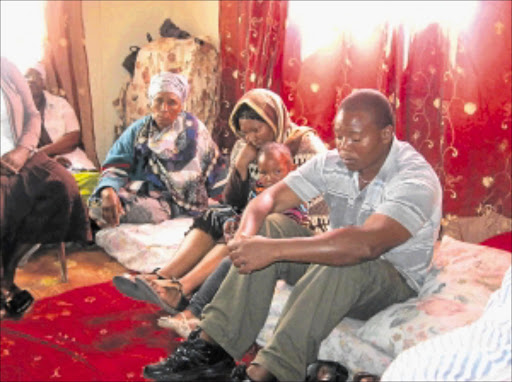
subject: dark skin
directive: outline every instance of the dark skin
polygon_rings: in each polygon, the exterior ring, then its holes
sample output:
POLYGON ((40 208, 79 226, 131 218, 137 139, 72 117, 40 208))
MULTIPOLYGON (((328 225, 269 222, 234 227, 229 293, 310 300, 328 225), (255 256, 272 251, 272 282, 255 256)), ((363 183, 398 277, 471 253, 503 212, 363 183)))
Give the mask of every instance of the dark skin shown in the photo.
MULTIPOLYGON (((229 255, 240 274, 249 274, 257 270, 262 269, 275 262, 283 261, 312 263, 333 266, 341 266, 352 265, 376 259, 388 250, 405 242, 411 237, 410 232, 395 220, 384 215, 375 213, 368 218, 363 225, 340 228, 312 237, 280 239, 272 239, 256 235, 266 216, 274 212, 280 212, 298 205, 303 202, 282 180, 251 201, 244 212, 240 226, 233 240, 228 243, 229 255)), ((341 110, 337 115, 334 122, 334 129, 336 137, 336 146, 341 159, 350 170, 360 172, 360 189, 364 188, 378 173, 388 155, 393 139, 393 126, 380 128, 375 124, 371 114, 363 111, 347 112, 341 110)), ((251 365, 247 370, 247 374, 254 380, 261 381, 268 379, 270 373, 261 365, 251 365)), ((203 331, 202 337, 206 340, 214 341, 203 331)))
MULTIPOLYGON (((67 167, 71 165, 71 164, 67 158, 57 156, 59 155, 68 153, 74 150, 80 143, 81 139, 81 135, 79 131, 75 131, 64 134, 54 142, 39 148, 39 151, 46 153, 48 156, 53 157, 63 165, 67 167)), ((28 69, 25 75, 25 77, 30 88, 34 102, 41 115, 45 104, 45 100, 43 91, 45 88, 44 81, 40 73, 34 69, 28 69)))
POLYGON ((242 150, 235 164, 235 167, 240 175, 242 180, 246 180, 248 176, 248 165, 256 159, 259 148, 263 146, 266 143, 275 141, 275 136, 271 127, 264 122, 250 119, 239 119, 240 132, 247 145, 242 150))
MULTIPOLYGON (((150 108, 153 119, 155 120, 157 129, 161 130, 169 126, 175 121, 182 109, 182 103, 180 98, 176 94, 169 92, 160 92, 152 99, 150 108)), ((102 206, 102 216, 106 223, 104 226, 119 226, 121 217, 126 214, 118 195, 114 189, 110 187, 106 187, 101 190, 102 206)))

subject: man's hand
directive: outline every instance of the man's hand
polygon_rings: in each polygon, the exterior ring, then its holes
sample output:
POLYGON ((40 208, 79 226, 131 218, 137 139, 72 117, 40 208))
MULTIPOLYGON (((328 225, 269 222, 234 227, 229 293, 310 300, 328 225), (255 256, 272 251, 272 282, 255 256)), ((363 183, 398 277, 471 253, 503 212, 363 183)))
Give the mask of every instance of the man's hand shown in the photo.
POLYGON ((108 187, 101 190, 102 208, 102 217, 106 222, 108 226, 112 226, 114 227, 120 225, 120 219, 125 213, 118 195, 114 189, 110 187, 108 187))
POLYGON ((14 149, 6 153, 1 157, 2 161, 2 174, 17 173, 22 169, 29 157, 30 151, 26 148, 18 146, 14 149))
POLYGON ((242 235, 228 242, 229 255, 234 266, 237 267, 240 274, 248 274, 254 271, 262 269, 266 267, 274 262, 273 252, 269 246, 268 239, 262 236, 256 236, 248 237, 242 235))

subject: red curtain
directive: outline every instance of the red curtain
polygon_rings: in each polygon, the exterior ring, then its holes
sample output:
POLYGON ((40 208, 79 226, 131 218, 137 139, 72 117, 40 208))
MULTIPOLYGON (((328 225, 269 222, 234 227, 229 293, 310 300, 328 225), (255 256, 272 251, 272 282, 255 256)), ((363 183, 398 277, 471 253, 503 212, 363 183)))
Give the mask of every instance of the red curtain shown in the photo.
POLYGON ((218 118, 213 133, 214 139, 225 152, 230 150, 236 139, 228 127, 228 118, 235 103, 245 92, 254 88, 268 88, 280 93, 282 60, 284 42, 285 24, 287 16, 287 2, 278 0, 238 1, 219 1, 219 31, 221 43, 220 49, 221 65, 221 106, 218 118))
MULTIPOLYGON (((247 9, 271 9, 271 2, 248 1, 233 2, 221 1, 220 11, 224 115, 225 119, 239 95, 252 87, 251 74, 260 80, 256 86, 269 87, 280 94, 289 108, 292 119, 299 124, 314 127, 325 141, 333 144, 332 122, 338 105, 344 97, 359 88, 375 88, 386 94, 395 106, 398 138, 408 141, 424 155, 438 173, 444 189, 444 217, 480 215, 489 210, 511 217, 511 96, 512 92, 511 37, 511 2, 491 1, 479 2, 473 22, 455 38, 442 25, 432 24, 420 30, 412 31, 403 25, 382 24, 375 29, 371 39, 361 43, 354 40, 348 30, 343 30, 334 46, 314 53, 303 59, 301 55, 301 30, 292 17, 288 17, 286 31, 275 35, 276 51, 283 49, 282 61, 272 59, 273 67, 257 65, 246 57, 253 38, 263 38, 264 28, 255 33, 249 26, 261 25, 248 23, 247 9), (234 71, 243 76, 234 77, 234 71)), ((283 26, 286 11, 278 1, 280 13, 268 13, 265 25, 269 24, 268 18, 274 17, 276 22, 283 26)), ((268 50, 254 52, 257 59, 268 61, 268 50)), ((227 128, 227 122, 221 120, 219 127, 227 128)))

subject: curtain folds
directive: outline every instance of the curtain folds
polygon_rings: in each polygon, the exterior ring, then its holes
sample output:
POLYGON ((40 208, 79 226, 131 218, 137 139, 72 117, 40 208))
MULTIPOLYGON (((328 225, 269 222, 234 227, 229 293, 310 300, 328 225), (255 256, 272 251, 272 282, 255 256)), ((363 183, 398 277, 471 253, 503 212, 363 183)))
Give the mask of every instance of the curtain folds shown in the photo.
POLYGON ((230 150, 236 139, 228 127, 228 118, 235 103, 245 92, 254 88, 268 88, 280 93, 282 60, 282 56, 285 34, 285 24, 287 16, 287 2, 278 0, 256 1, 219 1, 219 31, 221 43, 220 49, 221 65, 220 112, 213 133, 214 139, 225 153, 230 150))
POLYGON ((47 29, 44 51, 44 62, 47 73, 47 88, 52 93, 65 97, 75 110, 81 127, 82 143, 87 155, 99 169, 99 164, 96 151, 89 77, 87 56, 85 46, 85 41, 82 14, 82 2, 78 0, 65 1, 61 0, 46 1, 45 14, 47 29))
MULTIPOLYGON (((302 58, 303 42, 300 26, 295 21, 284 5, 293 7, 294 2, 248 1, 240 2, 222 1, 220 5, 222 72, 222 117, 217 128, 228 136, 226 119, 236 99, 246 90, 256 86, 270 87, 282 96, 295 123, 315 127, 326 143, 333 143, 332 122, 337 108, 342 99, 357 88, 375 88, 387 95, 395 108, 397 120, 397 137, 409 142, 423 154, 439 175, 444 189, 444 215, 447 220, 460 216, 472 216, 495 212, 511 217, 511 133, 512 127, 511 2, 479 1, 473 22, 456 36, 446 25, 433 23, 417 29, 384 21, 376 27, 369 39, 357 40, 348 26, 342 27, 336 42, 329 47, 302 58), (282 50, 282 59, 270 56, 282 50), (273 43, 267 45, 261 40, 266 36, 273 43), (281 12, 271 12, 272 7, 278 7, 281 12), (269 29, 280 32, 269 35, 269 29), (267 10, 266 17, 260 13, 263 9, 267 10)), ((312 16, 311 23, 319 22, 312 16)))

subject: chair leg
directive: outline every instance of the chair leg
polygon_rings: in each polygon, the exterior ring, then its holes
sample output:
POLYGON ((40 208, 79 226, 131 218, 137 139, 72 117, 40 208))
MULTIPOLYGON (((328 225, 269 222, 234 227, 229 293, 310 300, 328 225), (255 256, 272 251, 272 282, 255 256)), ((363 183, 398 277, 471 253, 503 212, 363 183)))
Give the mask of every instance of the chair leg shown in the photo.
POLYGON ((65 244, 66 243, 62 242, 59 245, 58 254, 61 266, 61 278, 62 282, 68 282, 67 271, 67 263, 65 249, 65 244))

